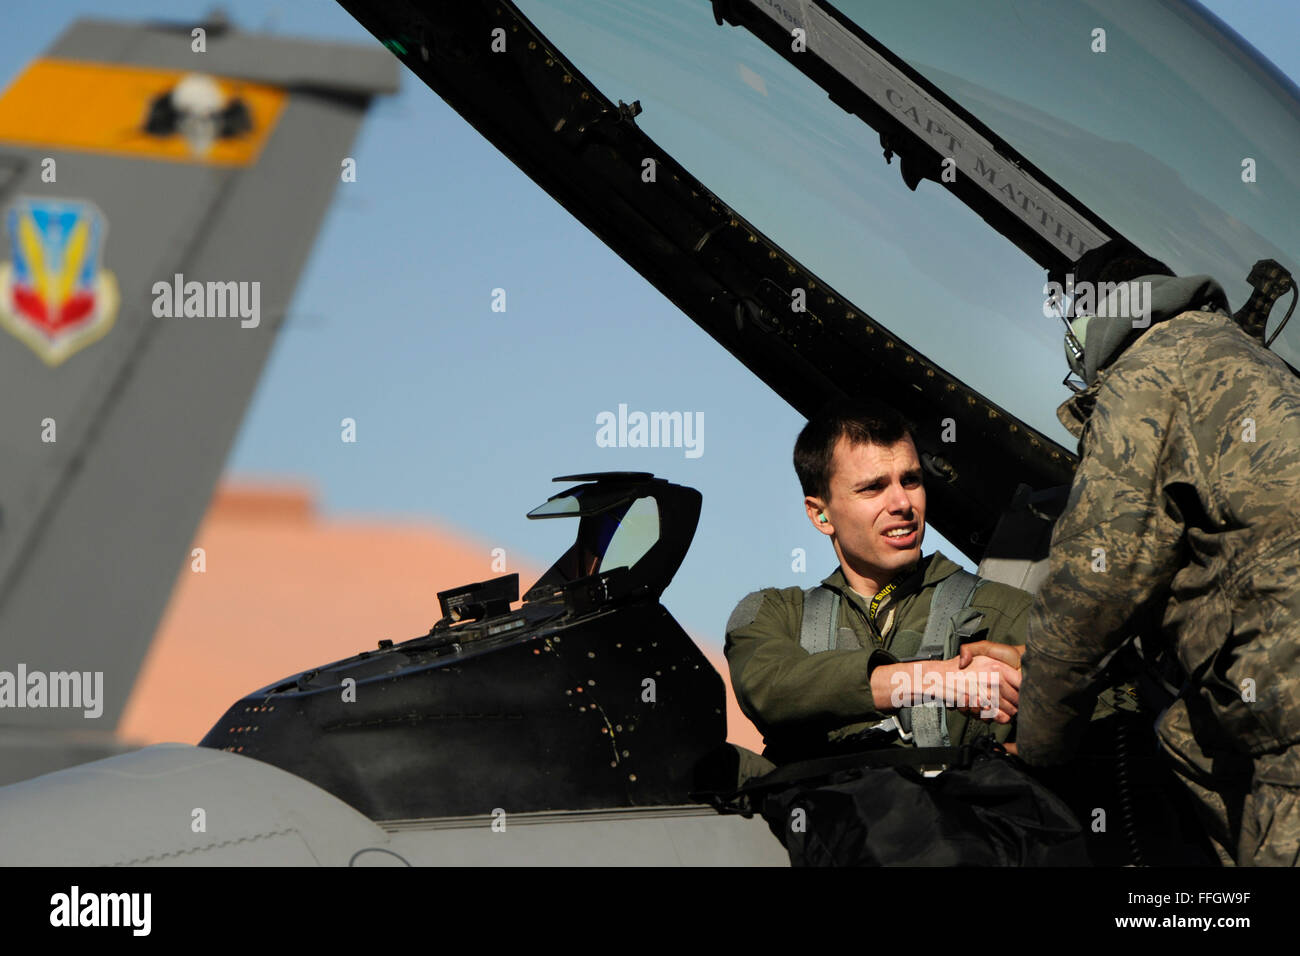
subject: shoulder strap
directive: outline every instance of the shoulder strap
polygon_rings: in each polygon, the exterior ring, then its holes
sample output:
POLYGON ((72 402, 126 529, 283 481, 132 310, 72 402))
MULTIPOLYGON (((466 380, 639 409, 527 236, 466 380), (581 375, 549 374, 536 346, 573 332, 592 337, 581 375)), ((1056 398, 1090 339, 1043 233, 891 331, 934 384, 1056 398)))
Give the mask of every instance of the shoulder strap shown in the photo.
POLYGON ((953 618, 968 605, 980 580, 975 574, 959 569, 939 583, 933 596, 923 639, 914 660, 948 659, 956 652, 951 640, 953 630, 951 626, 953 618))
MULTIPOLYGON (((977 576, 961 568, 939 583, 932 598, 927 624, 922 641, 914 660, 947 659, 955 654, 953 618, 968 605, 980 580, 977 576)), ((899 721, 905 730, 913 734, 917 748, 947 747, 950 743, 947 727, 946 709, 940 701, 900 710, 899 721)))
POLYGON ((800 644, 808 653, 812 654, 830 650, 835 646, 836 626, 838 621, 840 600, 840 593, 820 585, 804 591, 804 602, 800 636, 800 644))

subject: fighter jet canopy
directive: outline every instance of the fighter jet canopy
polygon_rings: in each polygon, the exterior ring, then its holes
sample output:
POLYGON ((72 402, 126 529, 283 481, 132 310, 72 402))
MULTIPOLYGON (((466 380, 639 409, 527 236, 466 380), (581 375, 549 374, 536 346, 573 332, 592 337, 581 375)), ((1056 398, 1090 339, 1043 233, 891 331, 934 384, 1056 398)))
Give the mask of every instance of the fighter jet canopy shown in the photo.
MULTIPOLYGON (((806 416, 838 394, 867 394, 895 405, 916 423, 934 527, 974 559, 984 554, 993 524, 1021 481, 1039 489, 1069 483, 1073 442, 1053 415, 1066 392, 1061 325, 1044 307, 1048 270, 1063 275, 1086 250, 1121 237, 1183 274, 1210 273, 1224 285, 1234 310, 1246 301, 1252 264, 1270 258, 1293 270, 1300 261, 1299 183, 1290 159, 1300 146, 1300 96, 1293 84, 1196 3, 1043 0, 1011 6, 943 0, 910 4, 792 0, 536 0, 397 8, 367 0, 343 0, 346 7, 419 76, 737 358, 806 416)), ((1283 358, 1300 365, 1300 322, 1273 343, 1283 358)))

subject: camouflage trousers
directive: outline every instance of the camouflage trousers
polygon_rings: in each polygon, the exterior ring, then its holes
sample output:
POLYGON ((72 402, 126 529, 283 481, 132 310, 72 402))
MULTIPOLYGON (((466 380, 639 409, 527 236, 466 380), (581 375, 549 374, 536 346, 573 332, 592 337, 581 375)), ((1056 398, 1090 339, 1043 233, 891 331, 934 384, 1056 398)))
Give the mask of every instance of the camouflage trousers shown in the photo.
POLYGON ((1211 758, 1197 741, 1183 700, 1170 707, 1159 725, 1160 740, 1177 777, 1192 797, 1198 816, 1223 866, 1300 866, 1300 745, 1253 757, 1245 755, 1211 758))

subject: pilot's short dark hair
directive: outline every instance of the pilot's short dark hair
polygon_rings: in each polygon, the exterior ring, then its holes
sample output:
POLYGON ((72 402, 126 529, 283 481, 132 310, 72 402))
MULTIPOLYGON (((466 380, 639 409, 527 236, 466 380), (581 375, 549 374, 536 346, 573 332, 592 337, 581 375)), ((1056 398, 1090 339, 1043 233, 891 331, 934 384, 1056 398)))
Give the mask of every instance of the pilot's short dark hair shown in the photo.
POLYGON ((829 500, 831 472, 835 447, 843 436, 851 445, 866 444, 889 446, 913 435, 908 422, 894 409, 870 399, 846 397, 833 400, 817 412, 802 429, 795 443, 793 461, 804 495, 829 500))

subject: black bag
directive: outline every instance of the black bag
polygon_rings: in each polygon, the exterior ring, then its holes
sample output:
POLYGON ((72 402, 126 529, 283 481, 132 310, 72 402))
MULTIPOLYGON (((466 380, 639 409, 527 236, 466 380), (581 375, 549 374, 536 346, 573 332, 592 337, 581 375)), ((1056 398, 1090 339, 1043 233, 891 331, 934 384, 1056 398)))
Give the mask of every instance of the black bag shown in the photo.
POLYGON ((897 748, 782 767, 733 793, 732 809, 758 809, 787 850, 793 866, 1085 866, 1089 864, 1081 825, 1063 801, 1029 774, 1019 760, 998 749, 964 747, 927 750, 897 748), (952 768, 928 778, 914 767, 942 759, 952 768))

